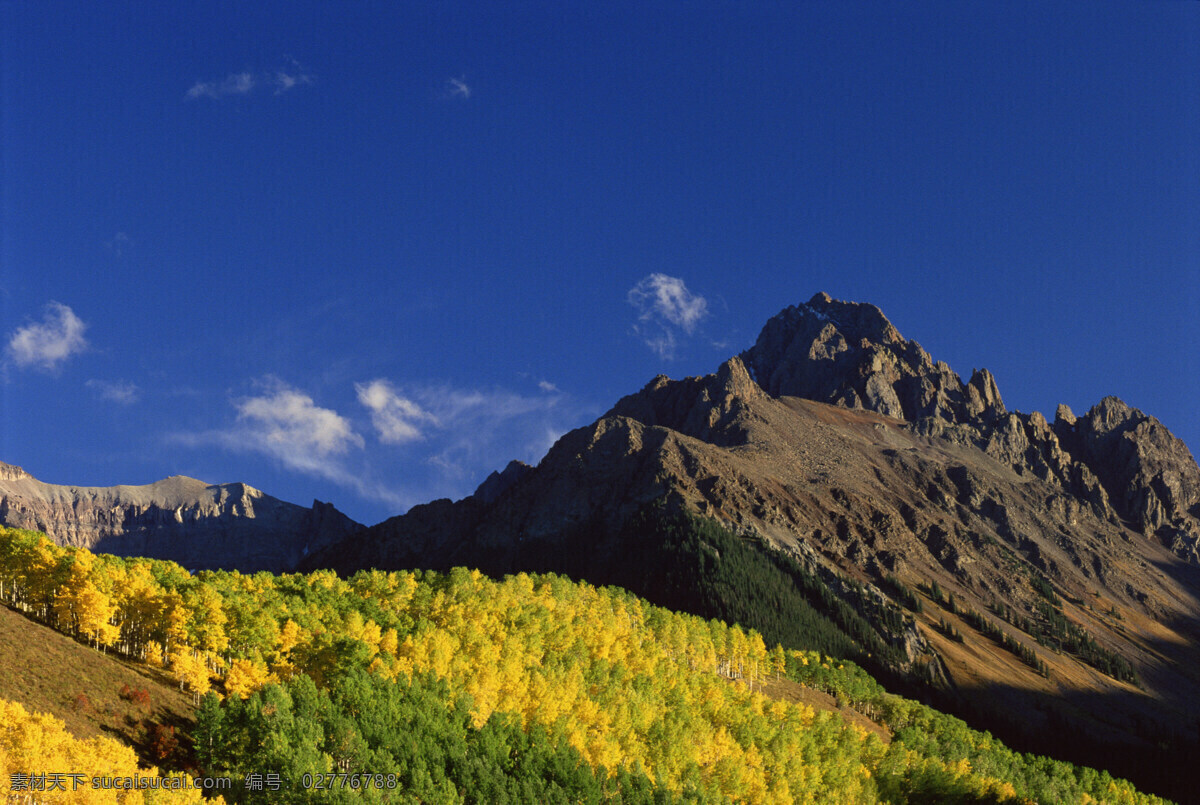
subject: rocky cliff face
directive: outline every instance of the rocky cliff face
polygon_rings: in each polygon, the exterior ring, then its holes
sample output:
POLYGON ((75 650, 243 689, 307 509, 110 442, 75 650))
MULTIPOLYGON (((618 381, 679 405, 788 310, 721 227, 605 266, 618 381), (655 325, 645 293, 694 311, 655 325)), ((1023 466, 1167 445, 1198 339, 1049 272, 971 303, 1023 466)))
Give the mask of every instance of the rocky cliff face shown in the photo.
POLYGON ((980 449, 1021 473, 1029 473, 1084 501, 1097 515, 1113 522, 1124 522, 1162 542, 1180 557, 1200 565, 1200 469, 1185 445, 1156 420, 1112 397, 1104 399, 1078 420, 1066 406, 1060 406, 1052 427, 1041 413, 1007 412, 994 378, 987 369, 975 370, 967 384, 943 362, 935 362, 916 342, 905 340, 879 309, 871 305, 833 300, 826 294, 817 294, 807 304, 789 307, 767 323, 754 346, 740 356, 764 390, 776 397, 791 396, 872 411, 909 422, 913 432, 980 449))
POLYGON ((957 424, 985 423, 1006 412, 993 377, 987 370, 976 371, 966 385, 943 361, 935 363, 917 342, 905 340, 879 309, 872 305, 837 301, 822 293, 813 297, 807 304, 789 307, 766 323, 754 346, 741 355, 752 376, 766 392, 776 397, 793 396, 851 408, 871 410, 895 418, 912 421, 933 416, 957 424))
POLYGON ((83 547, 95 552, 169 559, 191 569, 237 569, 244 572, 292 570, 306 553, 320 549, 362 528, 330 505, 316 501, 309 509, 274 498, 242 483, 212 485, 179 475, 145 486, 79 487, 45 484, 12 465, 0 464, 0 523, 12 527, 45 532, 60 545, 83 547))
POLYGON ((786 554, 836 581, 833 589, 859 584, 881 597, 894 594, 893 579, 915 590, 934 584, 954 597, 952 606, 929 597, 902 640, 908 660, 900 674, 928 667, 932 652, 949 708, 1017 732, 1029 748, 1059 751, 1037 740, 1066 731, 1116 748, 1092 762, 1153 781, 1164 747, 1200 749, 1195 728, 1200 716, 1200 471, 1187 448, 1158 421, 1109 397, 1078 418, 1061 406, 1052 425, 1042 414, 1007 411, 991 373, 977 369, 967 382, 899 333, 877 308, 818 296, 768 321, 754 346, 706 377, 672 380, 660 375, 594 423, 563 436, 536 467, 506 470, 463 502, 437 501, 369 529, 305 560, 305 566, 337 569, 474 566, 497 574, 522 570, 552 570, 590 579, 610 579, 632 551, 627 523, 647 504, 660 500, 720 523, 764 550, 786 554), (945 636, 947 624, 963 637, 962 643, 945 636))
POLYGON ((1066 406, 1059 406, 1053 430, 1070 454, 1094 471, 1116 515, 1142 533, 1156 537, 1182 558, 1200 566, 1200 469, 1185 444, 1173 435, 1158 420, 1130 407, 1115 397, 1107 397, 1078 420, 1066 406))

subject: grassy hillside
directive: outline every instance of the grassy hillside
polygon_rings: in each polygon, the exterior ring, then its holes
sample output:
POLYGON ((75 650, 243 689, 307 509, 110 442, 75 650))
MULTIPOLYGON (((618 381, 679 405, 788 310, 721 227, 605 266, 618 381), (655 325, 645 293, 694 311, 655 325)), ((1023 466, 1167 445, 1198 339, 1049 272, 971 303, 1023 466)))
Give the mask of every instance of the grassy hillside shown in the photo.
POLYGON ((191 736, 201 772, 241 779, 250 772, 279 774, 280 791, 235 790, 235 801, 518 802, 552 801, 699 802, 1067 802, 1158 802, 1105 774, 1011 752, 987 735, 912 701, 889 695, 857 666, 814 652, 770 650, 757 632, 656 607, 618 588, 597 588, 552 575, 516 575, 497 581, 461 567, 447 574, 363 572, 346 581, 326 572, 280 576, 205 572, 192 577, 171 563, 125 560, 54 547, 35 534, 0 531, 0 594, 7 602, 87 642, 165 665, 202 704, 191 736), (763 696, 763 685, 787 675, 884 724, 893 740, 804 702, 763 696))
POLYGON ((102 653, 8 608, 0 608, 0 699, 21 704, 27 710, 51 715, 61 720, 68 732, 78 738, 115 737, 135 749, 141 762, 180 770, 188 765, 188 757, 177 744, 170 752, 168 737, 190 733, 195 711, 192 695, 180 691, 178 683, 167 672, 125 658, 113 652, 102 653))

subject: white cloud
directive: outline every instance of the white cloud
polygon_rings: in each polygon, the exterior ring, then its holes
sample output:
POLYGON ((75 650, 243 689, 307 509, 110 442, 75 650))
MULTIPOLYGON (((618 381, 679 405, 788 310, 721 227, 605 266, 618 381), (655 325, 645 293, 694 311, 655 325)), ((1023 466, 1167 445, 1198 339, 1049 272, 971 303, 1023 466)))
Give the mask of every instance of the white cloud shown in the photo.
POLYGON ((386 380, 378 379, 367 384, 354 384, 359 402, 370 410, 372 422, 379 434, 380 441, 389 444, 402 444, 424 438, 420 425, 438 426, 438 419, 415 402, 403 396, 386 380))
POLYGON ((560 435, 600 413, 571 401, 566 395, 541 389, 525 395, 502 389, 481 390, 458 388, 443 384, 400 384, 381 378, 354 384, 361 419, 317 404, 309 394, 269 376, 251 396, 231 400, 237 419, 222 429, 167 435, 169 442, 195 448, 218 447, 231 452, 260 454, 274 459, 289 470, 323 478, 399 510, 440 497, 468 496, 493 470, 503 469, 513 458, 536 464, 560 435), (398 457, 411 471, 396 472, 398 457))
POLYGON ((535 464, 559 436, 582 423, 585 412, 544 380, 537 395, 527 396, 503 389, 479 390, 429 384, 398 387, 383 379, 356 385, 360 402, 370 410, 380 442, 407 446, 444 477, 431 491, 437 496, 469 494, 490 471, 504 467, 514 457, 535 464))
POLYGON ((676 331, 680 330, 687 335, 691 335, 699 323, 708 313, 708 304, 704 297, 689 291, 682 279, 655 272, 645 277, 627 293, 627 300, 638 312, 639 325, 635 325, 633 329, 651 349, 664 359, 673 359, 677 345, 676 331))
POLYGON ((111 240, 105 242, 105 246, 117 256, 123 256, 124 249, 133 244, 131 239, 125 232, 117 232, 111 240))
POLYGON ((665 329, 657 333, 645 333, 643 328, 639 328, 635 326, 633 331, 643 336, 644 343, 662 359, 669 360, 674 359, 676 351, 676 340, 673 332, 665 329))
POLYGON ((549 393, 555 393, 559 391, 558 387, 555 384, 545 380, 538 381, 538 387, 543 391, 549 393))
POLYGON ((252 73, 244 72, 243 73, 231 74, 224 80, 207 82, 198 81, 187 91, 187 97, 194 99, 204 97, 216 99, 231 95, 244 95, 249 93, 255 88, 256 80, 252 73))
POLYGON ((235 403, 240 425, 236 436, 245 439, 248 447, 275 457, 288 467, 303 471, 322 473, 324 463, 334 456, 346 453, 352 447, 364 447, 363 438, 353 430, 350 422, 332 410, 317 406, 310 396, 277 380, 266 381, 272 388, 268 394, 247 398, 235 403))
POLYGON ((125 405, 136 403, 140 398, 141 390, 137 385, 129 382, 119 381, 114 383, 97 379, 86 380, 85 386, 94 390, 101 399, 125 405))
POLYGON ((282 94, 296 87, 313 83, 313 77, 304 71, 300 64, 293 59, 289 59, 289 67, 271 72, 255 73, 247 72, 233 73, 219 81, 197 81, 185 94, 190 100, 204 97, 218 99, 229 96, 248 95, 260 89, 273 88, 275 95, 282 94))
POLYGON ((658 273, 654 273, 644 278, 628 292, 627 298, 630 304, 639 309, 639 318, 644 321, 659 317, 691 334, 698 322, 707 314, 707 302, 703 297, 690 292, 682 279, 658 273))
POLYGON ((77 317, 69 307, 53 301, 47 305, 43 321, 17 329, 9 339, 8 354, 20 368, 35 366, 48 371, 56 369, 71 356, 87 350, 88 344, 83 335, 87 325, 77 317))
POLYGON ((310 396, 272 376, 260 381, 261 393, 232 401, 237 413, 236 423, 222 429, 188 433, 171 433, 166 436, 167 442, 195 448, 217 446, 234 453, 257 453, 275 459, 287 469, 328 480, 357 492, 362 498, 377 501, 401 510, 423 501, 375 480, 363 454, 365 441, 354 429, 350 421, 333 410, 317 405, 310 396))
POLYGON ((451 97, 461 97, 468 100, 472 94, 472 90, 465 82, 465 77, 463 78, 451 78, 446 81, 449 89, 449 93, 451 97))

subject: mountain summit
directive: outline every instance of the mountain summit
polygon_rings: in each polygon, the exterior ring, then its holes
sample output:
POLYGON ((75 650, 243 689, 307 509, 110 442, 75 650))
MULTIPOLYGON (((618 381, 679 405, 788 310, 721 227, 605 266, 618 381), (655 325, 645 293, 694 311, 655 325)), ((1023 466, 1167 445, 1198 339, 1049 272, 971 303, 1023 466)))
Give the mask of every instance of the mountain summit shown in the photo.
POLYGON ((935 362, 917 342, 904 339, 879 308, 872 305, 834 300, 826 293, 818 293, 806 304, 789 307, 767 322, 753 347, 740 356, 759 385, 773 397, 792 396, 850 408, 870 410, 895 418, 911 421, 934 416, 958 424, 976 424, 989 421, 1006 412, 994 379, 986 369, 974 372, 967 384, 943 362, 935 362))

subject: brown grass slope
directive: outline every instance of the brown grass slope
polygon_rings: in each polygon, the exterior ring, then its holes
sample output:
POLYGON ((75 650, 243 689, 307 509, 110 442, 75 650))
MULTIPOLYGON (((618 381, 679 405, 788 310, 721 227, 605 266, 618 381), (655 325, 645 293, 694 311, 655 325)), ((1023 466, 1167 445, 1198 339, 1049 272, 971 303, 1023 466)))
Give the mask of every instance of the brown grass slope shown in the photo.
POLYGON ((112 737, 134 748, 143 764, 152 764, 166 770, 179 770, 187 766, 186 737, 194 723, 195 708, 190 694, 180 693, 178 684, 156 669, 95 650, 6 607, 0 607, 0 698, 22 704, 27 710, 50 714, 62 720, 70 733, 82 739, 98 736, 112 737), (178 744, 171 750, 171 737, 178 744))

